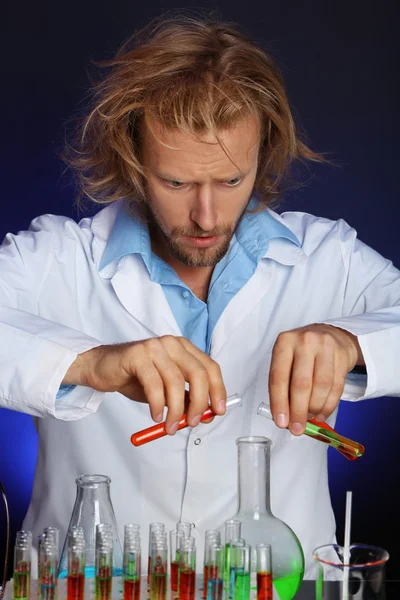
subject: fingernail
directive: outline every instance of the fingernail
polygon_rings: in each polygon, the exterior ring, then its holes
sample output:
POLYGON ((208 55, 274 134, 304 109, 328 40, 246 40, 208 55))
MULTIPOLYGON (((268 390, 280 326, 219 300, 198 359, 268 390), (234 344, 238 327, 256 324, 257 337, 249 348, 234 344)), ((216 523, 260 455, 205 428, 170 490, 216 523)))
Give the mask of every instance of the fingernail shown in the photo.
POLYGON ((155 416, 153 420, 158 423, 162 421, 163 417, 163 412, 158 413, 156 416, 155 416))
POLYGON ((314 414, 309 412, 307 416, 307 418, 308 420, 316 418, 315 417, 315 415, 314 414))
POLYGON ((172 435, 176 433, 178 429, 179 421, 176 421, 171 424, 168 429, 168 433, 172 435))
POLYGON ((316 421, 319 422, 324 422, 325 420, 325 416, 322 414, 318 414, 315 418, 316 421))
POLYGON ((221 399, 222 400, 219 400, 217 405, 218 413, 222 415, 223 414, 226 412, 226 401, 221 399))
POLYGON ((195 415, 191 420, 191 427, 196 427, 200 422, 201 416, 203 415, 195 415))
POLYGON ((276 424, 280 427, 286 427, 287 423, 286 421, 286 417, 285 413, 278 413, 276 417, 276 424))
POLYGON ((291 430, 294 434, 301 434, 304 428, 303 424, 299 422, 295 422, 293 423, 292 423, 290 428, 291 430))

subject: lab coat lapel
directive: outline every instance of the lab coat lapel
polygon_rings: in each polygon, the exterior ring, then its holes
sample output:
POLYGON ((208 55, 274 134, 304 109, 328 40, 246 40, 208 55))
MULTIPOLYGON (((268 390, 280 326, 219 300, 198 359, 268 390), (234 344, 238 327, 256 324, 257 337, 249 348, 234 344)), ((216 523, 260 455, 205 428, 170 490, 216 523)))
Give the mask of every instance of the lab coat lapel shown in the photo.
POLYGON ((141 258, 136 255, 129 255, 124 257, 119 261, 117 269, 111 279, 111 283, 118 298, 129 313, 156 336, 171 335, 182 335, 160 284, 151 281, 146 268, 141 258))
POLYGON ((274 269, 274 265, 269 261, 260 261, 260 262, 254 274, 250 279, 231 300, 223 312, 215 327, 211 341, 211 348, 210 353, 212 357, 216 356, 227 342, 234 331, 252 310, 267 292, 270 287, 274 269))

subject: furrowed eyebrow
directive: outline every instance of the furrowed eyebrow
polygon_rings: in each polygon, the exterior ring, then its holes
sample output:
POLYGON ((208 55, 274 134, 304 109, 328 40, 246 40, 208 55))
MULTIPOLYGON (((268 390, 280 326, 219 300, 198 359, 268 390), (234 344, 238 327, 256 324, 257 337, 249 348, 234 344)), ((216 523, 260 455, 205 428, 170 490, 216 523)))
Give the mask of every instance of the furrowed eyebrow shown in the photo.
MULTIPOLYGON (((161 179, 171 181, 175 181, 181 183, 191 183, 181 178, 165 172, 163 173, 158 171, 154 171, 154 174, 161 179)), ((246 176, 251 170, 251 168, 243 172, 238 172, 225 178, 220 178, 213 180, 219 183, 223 183, 237 178, 242 178, 246 176)))

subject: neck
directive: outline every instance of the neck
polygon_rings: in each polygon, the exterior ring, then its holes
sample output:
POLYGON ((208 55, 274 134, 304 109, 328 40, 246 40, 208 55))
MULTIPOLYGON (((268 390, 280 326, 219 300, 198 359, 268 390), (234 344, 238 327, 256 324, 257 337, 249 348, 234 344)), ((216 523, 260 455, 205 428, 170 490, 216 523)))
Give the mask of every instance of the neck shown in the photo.
POLYGON ((269 457, 270 439, 259 437, 249 437, 247 438, 241 438, 237 441, 238 447, 238 480, 239 484, 238 495, 238 513, 247 514, 259 515, 265 513, 271 514, 270 505, 270 472, 269 457))

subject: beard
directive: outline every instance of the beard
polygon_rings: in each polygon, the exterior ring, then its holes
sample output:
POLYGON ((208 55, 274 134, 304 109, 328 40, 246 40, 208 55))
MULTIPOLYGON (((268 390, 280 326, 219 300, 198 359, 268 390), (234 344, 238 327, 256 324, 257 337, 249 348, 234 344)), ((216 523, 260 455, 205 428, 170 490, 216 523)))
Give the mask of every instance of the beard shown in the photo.
POLYGON ((237 229, 247 207, 245 207, 238 220, 234 226, 228 225, 222 225, 215 228, 211 231, 205 231, 200 227, 194 224, 189 228, 178 226, 167 232, 161 220, 150 204, 146 204, 146 215, 150 233, 152 238, 158 240, 169 255, 183 264, 188 267, 215 267, 218 262, 227 254, 233 234, 237 229), (187 247, 182 240, 182 236, 197 237, 219 236, 222 238, 219 243, 207 248, 203 248, 187 247))

